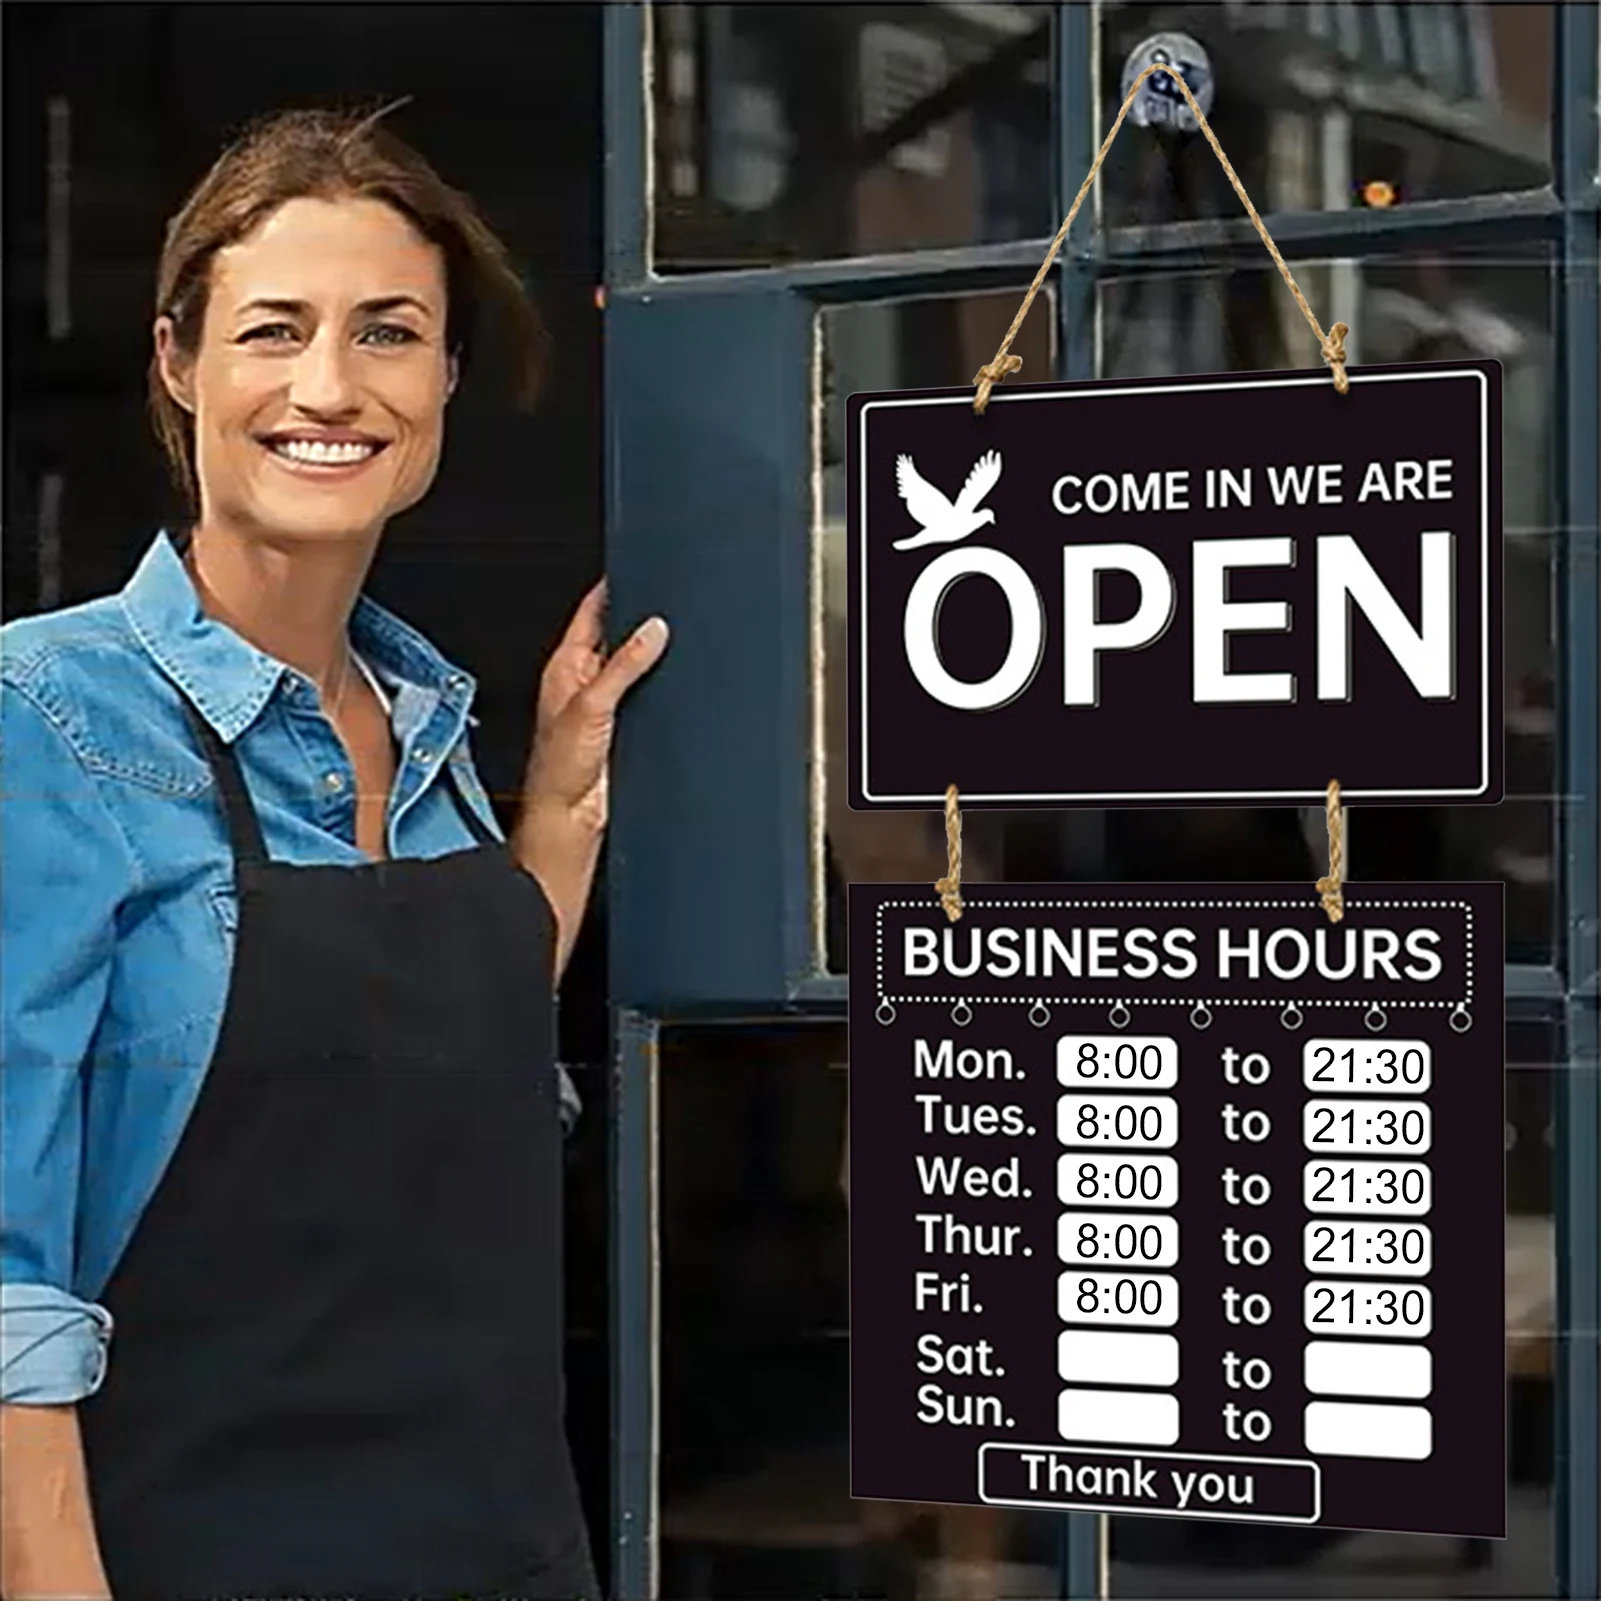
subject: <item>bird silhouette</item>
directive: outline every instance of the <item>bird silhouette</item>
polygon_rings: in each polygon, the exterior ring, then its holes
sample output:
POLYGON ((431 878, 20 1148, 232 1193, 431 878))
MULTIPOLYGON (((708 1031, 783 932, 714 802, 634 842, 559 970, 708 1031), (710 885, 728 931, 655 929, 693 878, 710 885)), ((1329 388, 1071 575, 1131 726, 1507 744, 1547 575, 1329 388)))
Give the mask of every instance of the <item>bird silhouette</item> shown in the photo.
POLYGON ((921 525, 918 533, 893 543, 894 550, 908 550, 931 544, 951 543, 967 538, 980 527, 997 521, 993 509, 978 510, 980 503, 994 487, 1002 472, 1002 457, 992 449, 978 459, 954 503, 919 474, 909 455, 899 455, 896 464, 897 488, 910 514, 921 525))

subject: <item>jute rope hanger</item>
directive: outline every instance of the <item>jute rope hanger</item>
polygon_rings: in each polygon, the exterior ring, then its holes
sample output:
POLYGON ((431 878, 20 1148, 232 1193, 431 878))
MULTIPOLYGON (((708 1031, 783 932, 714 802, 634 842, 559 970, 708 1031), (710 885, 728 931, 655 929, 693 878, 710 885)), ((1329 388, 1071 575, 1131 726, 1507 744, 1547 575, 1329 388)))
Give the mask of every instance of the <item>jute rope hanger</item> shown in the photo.
MULTIPOLYGON (((1136 96, 1147 79, 1160 71, 1176 83, 1318 342, 1322 359, 1330 368, 1335 389, 1341 396, 1349 393, 1345 341, 1350 326, 1338 321, 1325 333, 1182 75, 1171 66, 1155 62, 1136 77, 1078 192, 995 355, 975 376, 974 413, 984 415, 994 386, 1023 367, 1022 359, 1010 349, 1091 188, 1136 96)), ((1328 785, 1326 804, 1330 857, 1328 874, 1316 883, 1331 923, 1343 918, 1342 861, 1343 811, 1337 779, 1328 785)), ((953 922, 961 917, 961 824, 958 789, 954 783, 947 788, 945 800, 948 870, 935 886, 948 919, 953 922)))
POLYGON ((1338 923, 1344 916, 1344 904, 1342 882, 1343 856, 1343 808, 1338 780, 1329 782, 1325 804, 1329 847, 1329 870, 1327 876, 1318 880, 1316 886, 1321 896, 1321 903, 1331 922, 1338 923))
POLYGON ((1307 322, 1317 338, 1323 360, 1331 367, 1335 389, 1343 395, 1349 390, 1344 342, 1351 329, 1344 322, 1336 322, 1326 335, 1182 76, 1173 67, 1158 63, 1145 68, 1135 80, 1097 155, 992 361, 980 369, 973 379, 978 388, 974 404, 976 413, 984 414, 994 385, 1023 367, 1022 359, 1009 349, 1069 232, 1073 222, 1092 186, 1137 94, 1146 80, 1158 72, 1166 74, 1177 84, 1307 322))

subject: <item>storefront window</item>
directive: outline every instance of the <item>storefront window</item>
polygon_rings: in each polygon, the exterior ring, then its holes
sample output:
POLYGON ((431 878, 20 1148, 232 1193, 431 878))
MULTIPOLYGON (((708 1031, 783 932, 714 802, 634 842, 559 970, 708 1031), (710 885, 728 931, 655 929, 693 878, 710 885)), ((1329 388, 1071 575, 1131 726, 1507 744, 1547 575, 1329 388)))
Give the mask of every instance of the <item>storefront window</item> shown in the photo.
POLYGON ((1348 1601, 1389 1601, 1395 1597, 1514 1597, 1524 1601, 1556 1594, 1553 1504, 1556 1324, 1556 1262, 1552 1175, 1554 1074, 1564 1070, 1561 1033, 1548 1024, 1512 1022, 1507 1029, 1507 1067, 1505 1317, 1508 1388, 1507 1537, 1501 1541, 1124 1517, 1109 1519, 1109 1577, 1105 1593, 1115 1601, 1269 1598, 1279 1601, 1328 1596, 1348 1601))
POLYGON ((824 259, 1048 235, 1053 229, 1051 175, 1052 6, 986 2, 978 5, 907 4, 854 6, 661 4, 653 7, 654 266, 679 271, 824 259))
POLYGON ((661 1591, 663 1598, 729 1596, 811 1601, 818 1597, 1035 1598, 1058 1594, 1060 1519, 980 1508, 852 1500, 849 1467, 849 1206, 846 1029, 839 1024, 680 1028, 664 1031, 660 1054, 661 1412, 661 1591))
MULTIPOLYGON (((1099 127, 1109 127, 1123 99, 1122 76, 1129 53, 1156 33, 1182 33, 1202 47, 1215 91, 1209 121, 1261 213, 1402 205, 1537 188, 1551 181, 1551 67, 1556 6, 1539 4, 1265 4, 1238 0, 1228 4, 1157 5, 1104 3, 1100 6, 1099 127)), ((1200 217, 1236 217, 1241 207, 1210 148, 1200 135, 1133 125, 1132 117, 1113 146, 1099 186, 1102 219, 1109 227, 1142 226, 1200 217)))
MULTIPOLYGON (((1337 318, 1351 325, 1348 350, 1356 366, 1490 357, 1502 363, 1504 391, 1503 499, 1506 540, 1504 569, 1506 769, 1508 799, 1491 807, 1356 807, 1348 812, 1348 875, 1355 880, 1489 879, 1505 881, 1509 961, 1551 963, 1560 908, 1556 869, 1555 622, 1553 602, 1558 546, 1552 523, 1551 417, 1554 379, 1548 258, 1537 248, 1488 256, 1423 254, 1292 265, 1299 284, 1326 326, 1337 318)), ((1101 285, 1097 338, 1100 375, 1109 378, 1313 366, 1318 358, 1315 341, 1274 266, 1266 262, 1260 269, 1131 275, 1101 285)), ((1323 814, 1274 810, 1108 812, 1106 869, 1110 878, 1155 880, 1215 877, 1316 878, 1325 848, 1323 814)))
MULTIPOLYGON (((856 392, 946 387, 963 382, 993 356, 1025 292, 1021 286, 992 294, 925 298, 830 308, 820 314, 820 416, 818 494, 814 531, 818 546, 820 663, 814 677, 821 708, 819 736, 824 855, 817 877, 824 904, 825 972, 844 971, 843 898, 846 883, 933 881, 947 871, 943 818, 933 812, 852 812, 847 803, 847 624, 844 402, 856 392)), ((1024 360, 1023 377, 1038 382, 1053 377, 1057 306, 1054 292, 1042 290, 1012 347, 1024 360)), ((964 878, 973 883, 1003 876, 1005 824, 996 814, 975 814, 964 820, 964 878)), ((962 606, 993 600, 980 591, 950 599, 950 628, 960 629, 962 606)))

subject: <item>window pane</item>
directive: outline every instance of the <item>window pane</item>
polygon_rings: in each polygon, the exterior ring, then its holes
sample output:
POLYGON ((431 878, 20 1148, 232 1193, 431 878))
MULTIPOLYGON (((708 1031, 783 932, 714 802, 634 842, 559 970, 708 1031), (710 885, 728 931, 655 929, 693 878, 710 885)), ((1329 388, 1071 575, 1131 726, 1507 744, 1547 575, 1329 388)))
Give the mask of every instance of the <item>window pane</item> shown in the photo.
MULTIPOLYGON (((1372 204, 1403 204, 1541 187, 1551 180, 1551 113, 1554 7, 1546 4, 1467 4, 1241 3, 1222 5, 1102 4, 1099 127, 1109 127, 1122 102, 1124 62, 1141 43, 1157 33, 1181 32, 1203 46, 1216 93, 1208 119, 1259 211, 1325 210, 1372 204)), ((1243 215, 1241 205, 1203 135, 1135 125, 1132 111, 1105 165, 1100 187, 1103 221, 1112 226, 1155 224, 1190 217, 1243 215)))
POLYGON ((848 1185, 846 1175, 847 1029, 833 1026, 671 1028, 663 1033, 660 1062, 661 1184, 661 1596, 675 1598, 958 1597, 1055 1596, 1059 1519, 976 1508, 851 1500, 849 1470, 848 1185))
MULTIPOLYGON (((1555 558, 1550 429, 1554 381, 1548 260, 1537 246, 1520 254, 1399 257, 1293 265, 1297 281, 1326 327, 1338 318, 1353 328, 1347 348, 1355 365, 1495 357, 1504 368, 1505 690, 1507 799, 1498 807, 1353 807, 1348 813, 1348 874, 1355 880, 1491 879, 1505 881, 1509 961, 1551 962, 1560 900, 1555 871, 1555 558)), ((1124 277, 1105 283, 1099 293, 1099 372, 1109 378, 1316 366, 1316 343, 1274 266, 1259 269, 1124 277)), ((1326 838, 1321 810, 1302 815, 1282 810, 1107 812, 1102 870, 1118 879, 1315 878, 1325 870, 1326 838)))
MULTIPOLYGON (((820 548, 821 661, 813 677, 821 707, 819 751, 826 843, 816 880, 823 897, 824 972, 845 971, 844 886, 851 882, 932 882, 947 871, 943 815, 932 811, 852 812, 847 803, 847 694, 848 688, 844 402, 855 392, 945 387, 965 381, 993 356, 1021 302, 1026 285, 999 292, 841 306, 820 312, 821 370, 820 498, 815 532, 820 548)), ((1053 376, 1057 305, 1049 284, 1039 293, 1011 349, 1024 360, 1021 378, 1039 383, 1053 376)), ((977 813, 963 819, 964 880, 980 882, 1001 877, 1005 821, 1002 813, 977 813)))
POLYGON ((1050 235, 1055 229, 1051 183, 1051 6, 1011 4, 784 5, 671 3, 654 6, 654 264, 658 270, 690 270, 820 259, 1050 235))
POLYGON ((1506 1327, 1508 1386, 1508 1463, 1507 1538, 1503 1541, 1468 1541, 1449 1538, 1118 1517, 1110 1520, 1110 1596, 1120 1601, 1136 1598, 1271 1598, 1275 1601, 1452 1596, 1545 1597, 1554 1595, 1553 1449, 1556 1257, 1551 1209, 1552 1079, 1563 1048, 1558 1031, 1548 1024, 1521 1022, 1507 1028, 1506 1327))

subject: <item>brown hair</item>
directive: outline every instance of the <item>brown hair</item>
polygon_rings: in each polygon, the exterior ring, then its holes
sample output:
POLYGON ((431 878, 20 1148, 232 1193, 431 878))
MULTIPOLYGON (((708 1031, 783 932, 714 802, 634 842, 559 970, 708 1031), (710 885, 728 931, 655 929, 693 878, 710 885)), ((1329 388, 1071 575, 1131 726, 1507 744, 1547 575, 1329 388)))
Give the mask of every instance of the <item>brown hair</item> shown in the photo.
MULTIPOLYGON (((520 400, 532 401, 542 373, 546 341, 545 328, 501 242, 468 196, 445 183, 423 157, 381 123, 402 101, 375 112, 293 111, 274 114, 257 123, 221 155, 169 223, 158 268, 155 310, 171 319, 177 348, 191 357, 198 349, 206 307, 212 258, 292 199, 356 197, 382 200, 406 217, 443 254, 448 298, 447 341, 465 371, 480 308, 492 304, 510 325, 520 400)), ((149 403, 156 436, 180 489, 197 506, 191 417, 169 396, 154 357, 149 367, 149 403)))

